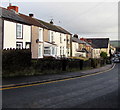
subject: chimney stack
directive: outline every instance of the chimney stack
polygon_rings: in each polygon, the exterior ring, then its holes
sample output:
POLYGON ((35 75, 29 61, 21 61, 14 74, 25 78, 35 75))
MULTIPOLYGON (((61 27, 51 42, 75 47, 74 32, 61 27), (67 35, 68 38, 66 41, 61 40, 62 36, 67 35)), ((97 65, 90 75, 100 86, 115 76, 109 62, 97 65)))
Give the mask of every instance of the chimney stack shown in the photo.
POLYGON ((53 19, 51 19, 50 24, 53 24, 53 19))
POLYGON ((35 15, 31 13, 30 12, 29 17, 33 17, 35 15))
POLYGON ((76 34, 75 33, 73 37, 78 38, 78 35, 76 34))
POLYGON ((10 2, 9 5, 7 8, 9 10, 13 10, 18 13, 18 7, 16 6, 12 6, 12 4, 10 2))

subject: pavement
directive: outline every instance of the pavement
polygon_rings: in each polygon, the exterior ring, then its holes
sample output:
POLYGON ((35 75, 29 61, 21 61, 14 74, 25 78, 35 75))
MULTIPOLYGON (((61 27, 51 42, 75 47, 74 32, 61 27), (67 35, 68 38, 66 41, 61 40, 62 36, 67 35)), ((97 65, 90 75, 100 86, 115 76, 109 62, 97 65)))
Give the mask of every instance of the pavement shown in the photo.
POLYGON ((4 78, 2 79, 2 83, 3 87, 16 86, 29 84, 33 84, 37 83, 46 82, 58 80, 63 79, 77 77, 87 75, 92 74, 103 71, 107 70, 113 67, 114 64, 111 64, 101 67, 93 69, 80 71, 75 72, 71 72, 56 74, 37 76, 28 76, 22 77, 4 78))
MULTIPOLYGON (((84 71, 81 73, 86 74, 92 72, 98 72, 97 70, 104 70, 104 71, 98 74, 94 74, 94 76, 92 73, 83 77, 78 77, 72 78, 68 80, 65 79, 56 81, 51 81, 51 83, 46 83, 32 84, 28 86, 27 85, 23 86, 19 86, 16 88, 10 88, 3 90, 2 91, 2 107, 3 109, 12 108, 10 109, 15 108, 15 109, 20 108, 40 108, 38 109, 47 108, 86 108, 118 108, 118 85, 118 76, 119 72, 118 69, 120 68, 120 64, 116 64, 114 67, 108 70, 106 69, 110 68, 110 64, 105 67, 100 68, 96 70, 96 69, 92 70, 84 71)), ((77 76, 79 74, 80 76, 80 72, 76 72, 77 76)))

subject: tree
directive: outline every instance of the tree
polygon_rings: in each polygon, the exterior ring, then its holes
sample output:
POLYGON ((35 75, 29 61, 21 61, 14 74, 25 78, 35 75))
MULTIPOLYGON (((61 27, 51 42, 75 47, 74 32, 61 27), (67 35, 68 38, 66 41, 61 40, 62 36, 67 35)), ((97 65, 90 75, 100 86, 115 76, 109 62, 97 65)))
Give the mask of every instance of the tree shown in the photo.
POLYGON ((108 57, 106 52, 101 52, 100 55, 102 58, 106 59, 108 57))

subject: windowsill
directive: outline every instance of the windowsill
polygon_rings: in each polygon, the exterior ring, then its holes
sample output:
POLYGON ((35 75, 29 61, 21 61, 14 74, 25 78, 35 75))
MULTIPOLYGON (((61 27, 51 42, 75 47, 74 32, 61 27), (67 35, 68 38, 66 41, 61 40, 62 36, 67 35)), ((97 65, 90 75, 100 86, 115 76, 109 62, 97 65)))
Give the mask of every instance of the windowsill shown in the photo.
POLYGON ((19 38, 20 37, 16 37, 16 39, 23 39, 23 37, 19 38))

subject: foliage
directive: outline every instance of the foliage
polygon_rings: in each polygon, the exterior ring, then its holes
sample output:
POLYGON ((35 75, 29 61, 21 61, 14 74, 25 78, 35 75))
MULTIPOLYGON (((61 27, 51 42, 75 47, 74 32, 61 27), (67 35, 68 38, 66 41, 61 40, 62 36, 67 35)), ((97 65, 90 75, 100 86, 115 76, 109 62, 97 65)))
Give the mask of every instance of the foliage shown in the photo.
POLYGON ((106 59, 107 57, 107 53, 105 52, 101 52, 100 55, 103 59, 106 59))
POLYGON ((23 50, 17 49, 12 49, 8 50, 3 50, 2 53, 2 67, 3 71, 7 71, 6 70, 13 72, 17 70, 18 71, 25 68, 30 66, 31 64, 31 54, 30 50, 22 49, 23 50))
POLYGON ((101 66, 105 64, 105 60, 99 59, 92 59, 86 60, 78 59, 66 58, 56 59, 52 57, 46 57, 42 59, 33 60, 33 58, 31 61, 31 54, 30 50, 18 50, 12 49, 14 50, 3 50, 2 53, 3 61, 2 59, 3 71, 3 77, 9 76, 13 77, 14 76, 22 76, 35 75, 52 74, 61 73, 63 72, 74 71, 78 70, 77 71, 89 68, 90 69, 91 67, 94 68, 98 67, 99 65, 101 66))

